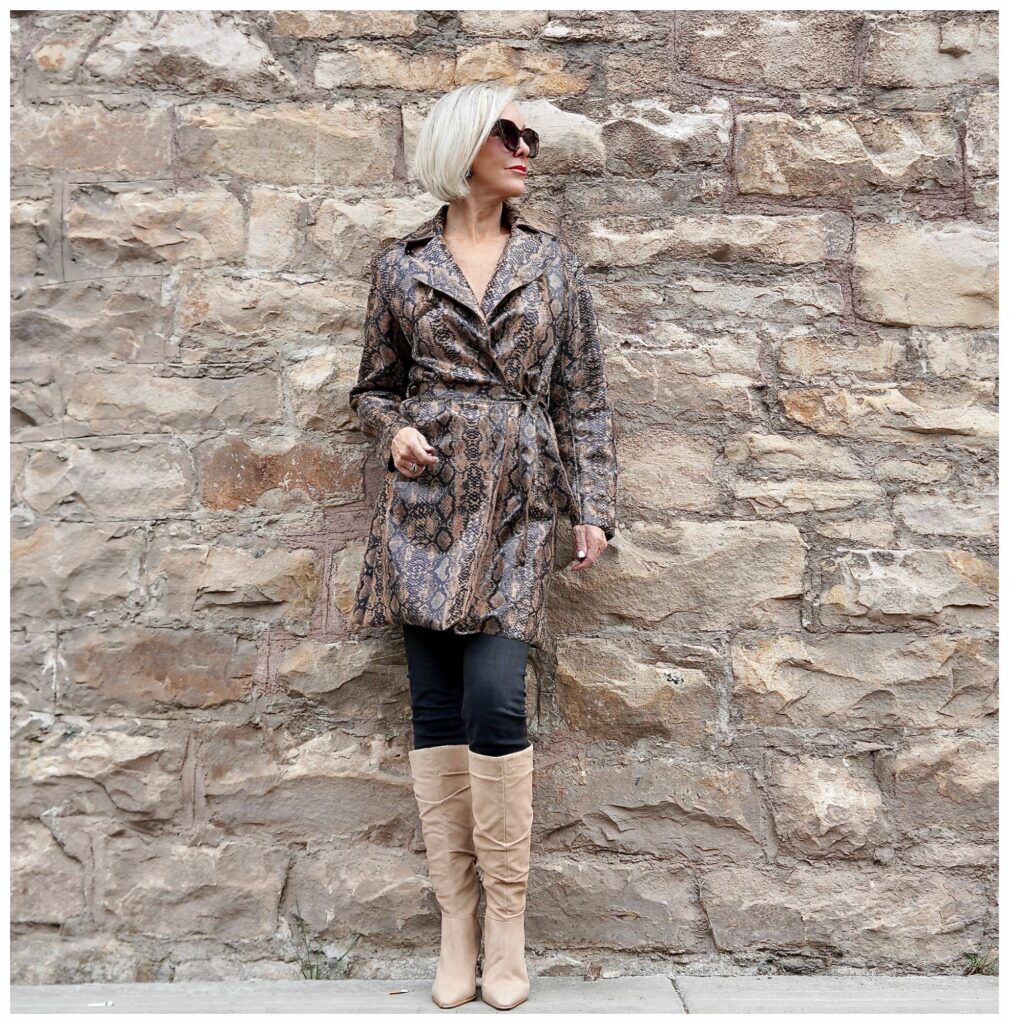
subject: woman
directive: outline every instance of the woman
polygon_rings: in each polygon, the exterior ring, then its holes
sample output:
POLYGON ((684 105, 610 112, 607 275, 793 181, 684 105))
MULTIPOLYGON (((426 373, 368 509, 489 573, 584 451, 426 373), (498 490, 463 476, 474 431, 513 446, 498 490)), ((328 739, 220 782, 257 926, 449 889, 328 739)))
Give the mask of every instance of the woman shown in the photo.
POLYGON ((596 319, 585 274, 572 247, 521 214, 511 201, 525 192, 527 172, 539 149, 538 133, 525 125, 512 88, 480 84, 455 89, 436 103, 419 133, 414 168, 417 179, 444 204, 433 217, 381 250, 372 261, 363 356, 350 401, 365 433, 376 438, 387 470, 375 507, 351 620, 358 625, 402 624, 410 682, 414 743, 410 759, 432 884, 441 909, 441 950, 431 998, 446 1008, 474 999, 480 942, 478 865, 486 898, 481 998, 501 1010, 520 1004, 528 995, 524 926, 532 811, 533 748, 526 733, 525 672, 529 646, 541 646, 557 516, 568 515, 574 527, 577 572, 592 566, 614 535, 617 475, 613 430, 596 319))

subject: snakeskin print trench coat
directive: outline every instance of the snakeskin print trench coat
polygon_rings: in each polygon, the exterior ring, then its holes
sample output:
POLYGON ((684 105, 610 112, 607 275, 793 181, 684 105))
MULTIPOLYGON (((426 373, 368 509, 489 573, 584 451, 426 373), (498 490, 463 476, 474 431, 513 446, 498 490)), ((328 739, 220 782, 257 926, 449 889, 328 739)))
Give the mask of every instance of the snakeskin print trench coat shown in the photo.
POLYGON ((349 400, 365 434, 376 438, 385 473, 371 521, 350 621, 367 626, 404 622, 462 634, 484 632, 542 646, 549 582, 553 567, 557 516, 566 514, 572 523, 596 524, 610 540, 616 529, 617 462, 602 348, 587 278, 572 247, 504 201, 502 222, 511 232, 482 301, 478 300, 443 239, 448 204, 415 230, 382 248, 372 259, 362 359, 349 400), (440 459, 413 478, 402 475, 391 460, 391 440, 404 425, 419 429, 440 459))

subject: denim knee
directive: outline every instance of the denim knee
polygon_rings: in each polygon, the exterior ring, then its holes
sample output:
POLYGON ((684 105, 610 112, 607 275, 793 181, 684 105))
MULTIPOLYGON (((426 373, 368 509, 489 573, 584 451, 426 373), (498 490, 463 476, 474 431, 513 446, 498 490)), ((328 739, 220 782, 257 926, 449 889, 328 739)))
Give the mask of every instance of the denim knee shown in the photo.
POLYGON ((525 706, 526 699, 525 676, 529 647, 522 641, 481 634, 474 638, 467 647, 463 661, 465 685, 462 712, 469 738, 470 749, 477 753, 493 756, 500 756, 524 749, 529 745, 525 706))
POLYGON ((405 624, 403 630, 408 669, 414 749, 469 742, 462 712, 463 683, 461 650, 455 638, 447 634, 405 624))

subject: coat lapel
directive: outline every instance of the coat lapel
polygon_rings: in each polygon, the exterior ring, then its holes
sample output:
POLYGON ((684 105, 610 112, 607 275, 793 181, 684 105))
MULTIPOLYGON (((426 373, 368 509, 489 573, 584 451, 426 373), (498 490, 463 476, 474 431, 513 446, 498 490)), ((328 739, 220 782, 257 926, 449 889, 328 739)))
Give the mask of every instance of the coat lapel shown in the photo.
POLYGON ((509 293, 533 280, 543 272, 547 247, 543 236, 551 236, 551 232, 530 221, 516 208, 506 201, 503 205, 503 219, 512 231, 496 270, 487 287, 482 304, 478 304, 474 293, 445 244, 443 236, 448 206, 444 204, 436 214, 401 239, 406 244, 405 259, 407 272, 416 279, 449 296, 489 324, 492 319, 494 310, 509 293), (412 248, 412 243, 425 243, 412 248))

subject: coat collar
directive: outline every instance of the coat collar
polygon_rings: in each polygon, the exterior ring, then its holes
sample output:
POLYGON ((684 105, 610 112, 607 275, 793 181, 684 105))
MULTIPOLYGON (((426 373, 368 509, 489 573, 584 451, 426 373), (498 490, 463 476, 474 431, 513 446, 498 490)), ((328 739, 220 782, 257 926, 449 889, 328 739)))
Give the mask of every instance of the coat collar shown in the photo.
POLYGON ((487 287, 482 303, 478 303, 472 289, 444 242, 443 234, 447 216, 448 204, 443 204, 435 214, 399 240, 405 245, 404 258, 407 272, 417 279, 448 295, 488 322, 499 303, 514 290, 528 283, 544 272, 550 239, 554 237, 553 233, 531 221, 516 207, 506 200, 503 204, 502 221, 512 231, 497 268, 487 287))

